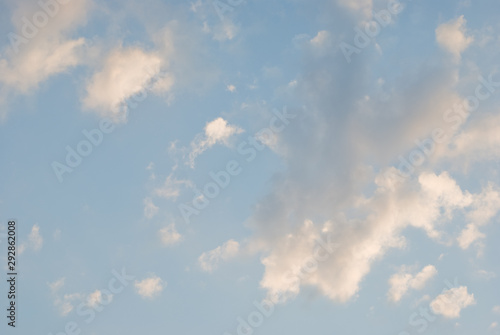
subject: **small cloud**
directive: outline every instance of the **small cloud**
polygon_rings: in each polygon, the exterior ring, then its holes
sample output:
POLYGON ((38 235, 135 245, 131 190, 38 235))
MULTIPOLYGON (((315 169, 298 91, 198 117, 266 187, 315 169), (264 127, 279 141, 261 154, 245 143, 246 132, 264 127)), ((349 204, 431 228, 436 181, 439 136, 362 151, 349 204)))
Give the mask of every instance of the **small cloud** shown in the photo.
POLYGON ((139 295, 144 298, 152 299, 158 296, 163 290, 166 283, 162 281, 160 277, 154 275, 141 281, 136 281, 134 285, 139 295))
POLYGON ((173 245, 177 243, 181 240, 182 236, 177 231, 175 227, 175 224, 172 223, 172 224, 159 230, 159 234, 162 242, 165 246, 169 246, 173 245))
POLYGON ((155 195, 162 198, 176 200, 180 193, 182 186, 191 186, 192 182, 188 180, 179 180, 175 178, 170 174, 166 179, 164 183, 161 187, 155 189, 154 192, 155 195))
POLYGON ((234 93, 236 91, 236 87, 235 86, 230 84, 231 85, 227 85, 226 90, 232 93, 234 93))
POLYGON ((61 289, 64 285, 65 281, 65 277, 63 277, 59 279, 52 283, 48 283, 48 285, 52 293, 55 293, 61 289))
POLYGON ((324 31, 319 31, 315 37, 310 40, 310 44, 316 52, 323 54, 326 50, 331 49, 332 45, 332 42, 331 35, 328 31, 322 30, 324 31))
POLYGON ((43 244, 43 238, 40 233, 40 228, 38 224, 35 224, 32 228, 30 233, 28 237, 28 242, 27 244, 23 243, 19 246, 19 253, 22 254, 26 249, 30 248, 34 250, 34 251, 38 251, 42 248, 43 244))
POLYGON ((68 315, 74 308, 75 304, 75 301, 81 300, 82 299, 82 295, 78 293, 75 293, 71 294, 66 294, 61 297, 56 298, 54 304, 58 309, 61 315, 64 316, 68 315))
POLYGON ((496 274, 494 272, 483 270, 479 270, 478 269, 477 274, 480 278, 487 280, 490 280, 496 277, 496 274))
POLYGON ((465 249, 463 250, 468 249, 470 245, 479 239, 485 238, 486 236, 485 234, 480 232, 478 228, 475 224, 468 224, 466 228, 462 231, 460 236, 457 238, 460 248, 465 249))
POLYGON ((389 279, 390 287, 388 294, 389 301, 398 302, 404 296, 409 289, 421 290, 425 286, 426 282, 437 274, 436 268, 432 265, 428 265, 415 275, 408 273, 406 267, 402 267, 399 273, 395 274, 389 279))
POLYGON ((217 268, 218 264, 221 260, 225 261, 229 260, 233 258, 238 254, 239 250, 239 243, 233 240, 229 240, 221 246, 218 247, 210 251, 204 253, 200 256, 198 260, 199 264, 203 271, 211 272, 217 268))
POLYGON ((32 228, 31 232, 29 236, 29 240, 33 249, 36 251, 39 251, 42 247, 43 243, 43 239, 41 235, 40 234, 40 228, 38 224, 35 224, 32 228))
POLYGON ((457 287, 446 290, 441 294, 434 299, 430 304, 430 306, 434 313, 442 315, 447 318, 459 318, 461 310, 471 305, 477 304, 473 294, 468 294, 467 286, 460 286, 462 287, 457 287))
POLYGON ((492 311, 493 313, 498 314, 500 315, 500 305, 497 305, 493 307, 492 311))
POLYGON ((497 322, 493 322, 490 326, 489 329, 491 329, 489 330, 494 329, 498 327, 498 323, 497 322))
MULTIPOLYGON (((87 297, 87 306, 92 307, 92 308, 97 306, 103 302, 103 300, 102 291, 98 290, 96 290, 87 297)), ((107 300, 107 302, 111 302, 113 296, 112 294, 108 294, 110 295, 106 298, 107 300)))
POLYGON ((53 234, 53 239, 56 241, 60 240, 62 232, 60 229, 56 229, 53 234))
POLYGON ((227 121, 220 117, 206 124, 204 134, 198 134, 195 139, 191 143, 191 151, 189 155, 189 165, 194 169, 194 163, 197 156, 198 156, 211 147, 216 144, 222 144, 229 147, 229 139, 234 135, 239 134, 243 132, 243 130, 237 126, 229 125, 227 121))
POLYGON ((156 206, 154 204, 151 198, 145 198, 143 202, 144 204, 144 216, 149 219, 153 218, 158 212, 159 208, 156 206))

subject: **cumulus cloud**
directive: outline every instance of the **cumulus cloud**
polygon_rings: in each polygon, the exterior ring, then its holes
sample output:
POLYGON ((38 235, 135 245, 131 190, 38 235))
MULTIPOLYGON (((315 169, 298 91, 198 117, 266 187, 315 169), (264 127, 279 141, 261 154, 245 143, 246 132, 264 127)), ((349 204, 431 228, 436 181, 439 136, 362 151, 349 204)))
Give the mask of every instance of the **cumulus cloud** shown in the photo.
POLYGON ((281 238, 276 240, 276 246, 269 255, 262 259, 262 263, 266 269, 260 285, 267 290, 268 299, 277 302, 283 302, 297 295, 300 291, 300 287, 307 284, 312 285, 318 284, 322 279, 317 273, 318 267, 336 251, 337 245, 332 243, 330 233, 331 225, 330 221, 321 227, 315 226, 312 221, 307 220, 299 227, 294 231, 281 238))
POLYGON ((390 288, 388 293, 388 297, 390 301, 396 302, 400 301, 402 297, 406 294, 409 289, 419 290, 423 289, 428 280, 429 280, 437 274, 436 268, 432 265, 428 265, 415 275, 409 274, 407 267, 402 267, 399 273, 394 274, 389 280, 390 288))
MULTIPOLYGON (((341 216, 322 225, 315 224, 309 227, 309 234, 301 233, 306 241, 319 232, 335 232, 334 242, 339 244, 339 248, 318 270, 310 279, 302 281, 301 285, 311 285, 317 287, 319 291, 333 300, 344 302, 352 298, 358 293, 361 281, 369 272, 373 262, 381 257, 391 248, 400 248, 406 245, 402 232, 408 226, 423 229, 429 237, 437 241, 448 242, 439 226, 444 222, 451 222, 456 210, 465 210, 474 200, 477 195, 462 191, 455 181, 446 172, 439 175, 431 173, 421 173, 417 184, 410 180, 402 180, 394 173, 382 173, 376 178, 377 188, 373 197, 368 199, 358 198, 356 209, 370 213, 363 219, 347 219, 341 216)), ((267 289, 270 294, 277 292, 289 292, 292 296, 298 292, 299 287, 290 285, 286 280, 282 280, 280 276, 286 269, 294 269, 303 257, 295 254, 301 250, 301 243, 295 242, 298 248, 287 249, 290 234, 294 235, 293 230, 285 225, 286 220, 277 215, 277 209, 283 209, 283 201, 290 201, 290 191, 281 195, 281 199, 267 199, 269 206, 258 218, 267 222, 273 222, 273 225, 261 225, 255 226, 262 234, 250 241, 249 250, 265 250, 268 255, 261 260, 265 267, 265 271, 261 286, 267 289)), ((408 288, 418 289, 435 274, 435 267, 429 266, 416 276, 404 275, 393 278, 394 290, 391 295, 398 301, 408 288)), ((295 212, 293 206, 281 215, 287 216, 295 212)))
POLYGON ((166 227, 163 228, 159 230, 160 239, 165 246, 170 246, 180 242, 180 241, 182 237, 177 231, 174 222, 166 227))
POLYGON ((216 269, 221 261, 227 261, 237 256, 240 247, 239 243, 233 240, 229 240, 222 245, 210 251, 204 253, 198 258, 198 262, 202 270, 207 272, 211 272, 216 269))
POLYGON ((154 275, 141 281, 135 281, 134 285, 138 294, 143 298, 152 299, 159 296, 159 295, 163 290, 166 285, 166 282, 162 281, 160 277, 154 275))
MULTIPOLYGON (((135 95, 146 96, 150 92, 170 90, 173 85, 174 81, 173 77, 168 73, 163 71, 164 61, 158 52, 148 52, 138 47, 133 47, 125 48, 120 46, 112 50, 103 61, 101 69, 94 73, 92 77, 87 84, 86 91, 86 95, 83 100, 84 107, 96 111, 103 117, 107 117, 116 122, 126 122, 128 107, 126 101, 135 95)), ((135 99, 141 101, 142 97, 135 99)))
POLYGON ((237 126, 229 125, 227 121, 220 117, 207 123, 204 129, 204 134, 198 134, 191 143, 191 149, 188 160, 190 166, 194 169, 195 160, 198 156, 208 149, 216 144, 220 144, 228 146, 230 138, 234 135, 240 134, 244 131, 237 126))
POLYGON ((459 318, 462 310, 463 309, 469 306, 476 304, 476 302, 473 294, 469 294, 466 286, 459 287, 453 288, 445 291, 434 299, 430 304, 431 308, 435 314, 443 315, 444 317, 452 319, 455 318, 459 318))
POLYGON ((437 41, 440 46, 452 54, 456 60, 459 60, 462 53, 473 41, 473 37, 469 36, 467 32, 466 25, 466 21, 463 15, 455 19, 450 21, 439 25, 435 32, 437 41))
MULTIPOLYGON (((475 205, 488 192, 484 189, 473 194, 459 184, 455 171, 448 172, 443 163, 426 157, 408 173, 400 162, 417 148, 416 139, 427 138, 434 129, 439 128, 451 136, 459 133, 468 121, 465 116, 457 126, 443 119, 443 114, 457 104, 463 103, 464 99, 456 90, 461 81, 459 63, 440 58, 437 62, 428 62, 410 70, 400 68, 402 74, 396 79, 384 82, 384 91, 390 92, 392 98, 381 101, 374 92, 374 85, 382 82, 369 71, 373 53, 360 54, 360 66, 347 66, 341 51, 325 54, 311 52, 315 45, 324 45, 328 40, 328 34, 320 32, 314 37, 300 35, 293 40, 303 54, 303 69, 294 76, 294 84, 285 90, 290 94, 288 108, 300 121, 291 123, 280 135, 280 145, 276 150, 283 159, 284 169, 274 175, 272 186, 268 194, 258 201, 252 214, 246 222, 253 233, 248 239, 247 251, 260 255, 265 270, 260 284, 270 294, 277 292, 289 292, 293 297, 305 284, 334 301, 345 302, 355 298, 363 286, 363 282, 376 262, 381 260, 391 249, 408 247, 406 240, 410 227, 423 230, 432 241, 449 246, 456 242, 457 233, 451 223, 457 217, 466 216, 475 211, 475 205), (287 237, 294 234, 308 221, 313 223, 312 232, 331 232, 339 248, 314 274, 294 286, 281 279, 278 275, 298 265, 285 257, 282 263, 263 260, 273 260, 287 244, 287 237)), ((344 7, 357 5, 350 10, 370 8, 371 2, 344 3, 344 7)), ((326 24, 323 31, 334 31, 326 24)))
POLYGON ((152 199, 148 197, 149 198, 145 198, 143 202, 144 204, 144 216, 149 219, 153 218, 158 212, 159 208, 154 204, 152 199))

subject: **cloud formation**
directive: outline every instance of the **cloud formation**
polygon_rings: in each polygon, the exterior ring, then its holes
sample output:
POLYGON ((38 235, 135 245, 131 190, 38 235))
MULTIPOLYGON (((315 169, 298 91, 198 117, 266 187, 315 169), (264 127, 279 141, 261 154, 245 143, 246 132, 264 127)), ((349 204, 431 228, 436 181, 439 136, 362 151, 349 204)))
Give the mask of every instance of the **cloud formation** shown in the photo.
POLYGON ((389 280, 390 288, 388 293, 388 297, 390 301, 396 302, 400 301, 403 296, 407 293, 409 289, 419 290, 423 289, 428 280, 434 277, 437 273, 436 268, 432 265, 427 265, 418 273, 414 275, 411 274, 406 267, 402 267, 400 271, 392 276, 389 280))
POLYGON ((140 281, 135 281, 134 285, 138 294, 143 298, 152 299, 158 297, 163 290, 166 284, 161 278, 155 275, 153 275, 140 281))
POLYGON ((233 240, 229 240, 222 245, 210 251, 206 252, 199 256, 198 262, 202 270, 206 272, 211 272, 216 269, 221 261, 227 261, 235 257, 239 252, 239 243, 233 240))
POLYGON ((430 304, 430 306, 434 313, 437 314, 442 315, 447 318, 454 319, 459 318, 462 310, 463 309, 469 306, 476 304, 476 302, 473 294, 469 294, 466 286, 459 287, 453 288, 445 291, 434 299, 430 304))

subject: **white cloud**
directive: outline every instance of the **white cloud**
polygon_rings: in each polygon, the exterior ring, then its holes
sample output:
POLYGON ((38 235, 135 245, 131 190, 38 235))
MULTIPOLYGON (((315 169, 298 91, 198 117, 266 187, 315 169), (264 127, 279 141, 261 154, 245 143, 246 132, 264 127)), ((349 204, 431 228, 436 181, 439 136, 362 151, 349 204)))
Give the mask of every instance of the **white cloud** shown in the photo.
POLYGON ((230 84, 231 85, 227 85, 226 90, 232 93, 234 93, 236 91, 236 87, 234 85, 230 84))
POLYGON ((196 157, 198 156, 211 147, 216 144, 222 144, 228 147, 230 138, 234 135, 240 134, 244 131, 237 126, 229 125, 227 121, 220 117, 207 123, 204 130, 204 134, 198 134, 191 143, 191 151, 189 154, 189 166, 194 167, 196 157))
POLYGON ((471 206, 471 210, 467 214, 467 219, 470 223, 464 228, 457 239, 459 245, 463 250, 467 249, 475 242, 486 237, 486 235, 479 230, 479 227, 488 224, 491 220, 498 212, 500 209, 500 194, 492 183, 490 183, 485 187, 483 188, 482 193, 475 198, 471 206))
POLYGON ((127 100, 137 95, 136 101, 129 101, 130 105, 139 103, 146 96, 152 92, 156 93, 156 91, 163 92, 169 91, 173 85, 174 81, 173 77, 168 73, 162 71, 165 63, 160 54, 156 52, 147 52, 137 47, 128 47, 130 48, 117 47, 109 53, 104 60, 100 70, 95 73, 87 84, 86 91, 86 95, 83 100, 84 106, 97 112, 103 117, 107 117, 116 122, 126 122, 128 109, 127 100))
POLYGON ((156 196, 168 199, 176 200, 180 193, 182 186, 192 187, 192 182, 188 180, 179 180, 173 177, 173 174, 170 174, 166 179, 163 185, 155 189, 154 193, 156 196))
POLYGON ((38 224, 35 224, 32 228, 31 232, 29 236, 29 242, 30 240, 32 246, 35 251, 39 251, 42 247, 43 243, 43 239, 40 233, 40 228, 38 224))
POLYGON ((332 36, 330 32, 325 30, 324 30, 317 32, 317 35, 310 40, 310 46, 311 46, 314 53, 319 56, 323 56, 330 50, 332 50, 333 44, 332 36))
POLYGON ((57 297, 54 302, 54 304, 58 309, 61 315, 64 316, 68 315, 74 308, 77 301, 78 301, 82 300, 83 296, 81 294, 77 293, 72 293, 74 294, 65 294, 61 297, 57 297))
POLYGON ((199 264, 202 270, 207 272, 211 272, 217 268, 220 261, 226 261, 236 257, 239 251, 239 243, 233 240, 229 240, 222 245, 210 251, 203 253, 198 259, 199 264))
POLYGON ((490 280, 496 277, 496 273, 495 273, 491 271, 481 270, 479 270, 476 272, 479 278, 486 280, 490 280))
POLYGON ((48 285, 52 293, 57 293, 64 285, 65 281, 65 277, 61 277, 61 278, 52 283, 48 283, 48 285))
POLYGON ((463 249, 467 249, 474 242, 479 239, 485 238, 486 236, 485 234, 480 232, 477 226, 473 224, 468 224, 466 228, 462 230, 461 234, 460 235, 457 239, 459 246, 463 249))
POLYGON ((24 41, 21 43, 11 43, 3 52, 4 58, 0 58, 0 81, 3 85, 0 94, 0 102, 13 93, 27 94, 36 89, 40 83, 57 74, 62 73, 83 62, 86 42, 84 38, 69 39, 69 35, 77 27, 86 21, 87 14, 92 5, 90 0, 82 0, 59 6, 59 12, 53 17, 49 17, 48 23, 40 28, 34 27, 36 33, 29 35, 23 34, 22 30, 25 23, 20 19, 25 17, 32 22, 33 15, 42 9, 34 2, 17 2, 17 8, 12 14, 12 21, 15 27, 16 41, 24 41))
MULTIPOLYGON (((92 308, 97 306, 103 302, 103 298, 102 291, 98 290, 96 290, 87 297, 87 305, 92 308)), ((111 293, 110 295, 106 297, 106 303, 112 302, 113 296, 111 293)))
POLYGON ((466 21, 463 15, 456 19, 440 25, 435 31, 436 35, 436 39, 438 43, 441 47, 449 52, 454 56, 455 60, 459 60, 462 52, 473 42, 473 37, 468 36, 466 26, 466 21))
MULTIPOLYGON (((300 290, 300 285, 321 285, 323 279, 318 274, 318 270, 314 271, 319 264, 325 262, 325 259, 332 257, 331 253, 333 253, 337 246, 332 244, 328 235, 327 240, 323 245, 327 248, 319 250, 320 243, 318 241, 324 239, 321 233, 328 233, 331 227, 331 223, 327 223, 321 227, 315 226, 312 221, 306 220, 302 225, 292 232, 275 240, 275 248, 273 248, 268 256, 262 258, 262 263, 265 267, 265 273, 259 285, 266 289, 268 298, 272 301, 279 302, 283 302, 299 294, 300 290)), ((345 282, 343 285, 350 286, 352 282, 345 282)))
POLYGON ((30 248, 34 250, 35 251, 40 251, 43 245, 43 238, 40 233, 40 228, 38 224, 35 224, 32 228, 30 233, 28 237, 28 243, 22 243, 19 248, 19 254, 23 253, 26 249, 26 248, 30 248))
MULTIPOLYGON (((261 259, 266 269, 260 285, 268 290, 268 294, 272 295, 278 292, 288 292, 290 296, 296 295, 301 287, 292 285, 281 275, 288 270, 293 270, 305 255, 301 246, 319 231, 331 231, 336 233, 334 242, 340 245, 338 249, 311 278, 304 280, 299 284, 314 286, 323 294, 333 300, 346 302, 358 293, 361 282, 369 272, 373 262, 381 257, 391 248, 401 248, 405 246, 405 238, 401 234, 404 228, 410 226, 422 229, 434 240, 450 243, 438 226, 452 220, 454 212, 458 210, 465 210, 478 195, 463 192, 453 179, 446 172, 439 175, 431 173, 423 173, 418 177, 418 182, 407 179, 402 180, 389 168, 388 173, 382 171, 375 179, 378 187, 371 199, 357 198, 354 209, 370 213, 363 219, 349 219, 337 214, 337 219, 317 228, 309 228, 308 233, 301 232, 302 239, 289 246, 289 236, 297 234, 283 223, 288 222, 286 211, 283 217, 276 216, 284 205, 277 200, 266 199, 270 206, 268 211, 262 211, 262 216, 258 216, 259 226, 252 222, 252 226, 259 229, 260 235, 250 241, 249 250, 262 251, 269 255, 261 259)), ((403 276, 403 288, 407 286, 416 289, 421 288, 428 279, 434 275, 435 267, 429 266, 421 273, 415 276, 403 276)), ((282 195, 282 200, 290 201, 290 191, 282 195)), ((392 292, 397 300, 405 291, 392 292)))
POLYGON ((153 218, 158 212, 159 208, 153 203, 152 199, 148 197, 149 198, 145 198, 143 202, 144 204, 144 216, 149 219, 153 218))
POLYGON ((64 287, 65 281, 65 277, 63 277, 52 283, 47 283, 50 289, 51 293, 54 297, 54 304, 59 311, 62 316, 68 315, 67 314, 72 311, 74 307, 71 301, 79 297, 78 295, 66 295, 60 296, 59 291, 64 287))
POLYGON ((159 230, 160 239, 165 246, 169 246, 173 245, 177 243, 181 240, 182 236, 178 233, 176 229, 175 224, 172 223, 172 224, 159 230))
POLYGON ((459 287, 453 288, 445 291, 434 299, 430 304, 430 306, 434 313, 437 314, 442 315, 447 318, 459 318, 461 310, 469 306, 476 304, 476 302, 473 294, 469 294, 466 286, 459 287))
POLYGON ((450 145, 442 149, 442 157, 449 159, 453 159, 458 164, 466 168, 470 166, 473 162, 497 159, 500 155, 500 135, 498 131, 500 124, 500 115, 486 115, 471 121, 450 141, 450 145))
POLYGON ((493 313, 498 314, 500 315, 500 305, 497 305, 493 307, 492 310, 493 313))
POLYGON ((136 281, 134 285, 139 295, 144 298, 152 299, 158 296, 163 290, 166 285, 166 282, 162 281, 160 277, 153 275, 152 276, 141 281, 136 281))
POLYGON ((498 323, 497 322, 493 322, 490 326, 489 329, 494 329, 498 327, 498 323))
POLYGON ((390 301, 397 302, 404 296, 409 289, 421 290, 425 286, 426 282, 437 274, 436 268, 432 265, 428 265, 421 270, 418 274, 414 275, 408 272, 407 267, 402 267, 399 273, 393 275, 389 280, 390 288, 388 293, 388 297, 390 301))

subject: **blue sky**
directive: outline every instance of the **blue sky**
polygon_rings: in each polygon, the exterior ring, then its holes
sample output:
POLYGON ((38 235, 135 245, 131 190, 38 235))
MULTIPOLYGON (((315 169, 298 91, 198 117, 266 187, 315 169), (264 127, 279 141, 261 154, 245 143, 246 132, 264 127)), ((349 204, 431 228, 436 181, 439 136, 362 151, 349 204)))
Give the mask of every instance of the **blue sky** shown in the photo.
MULTIPOLYGON (((500 334, 500 306, 498 253, 500 194, 500 134, 499 3, 495 1, 366 0, 270 1, 253 0, 137 1, 48 0, 39 2, 1 0, 0 5, 0 139, 0 236, 2 271, 6 273, 6 234, 8 218, 18 221, 18 309, 17 330, 1 323, 2 334, 197 334, 395 334, 500 334)), ((0 290, 8 292, 4 279, 0 290)), ((2 292, 2 306, 8 303, 2 292)))

